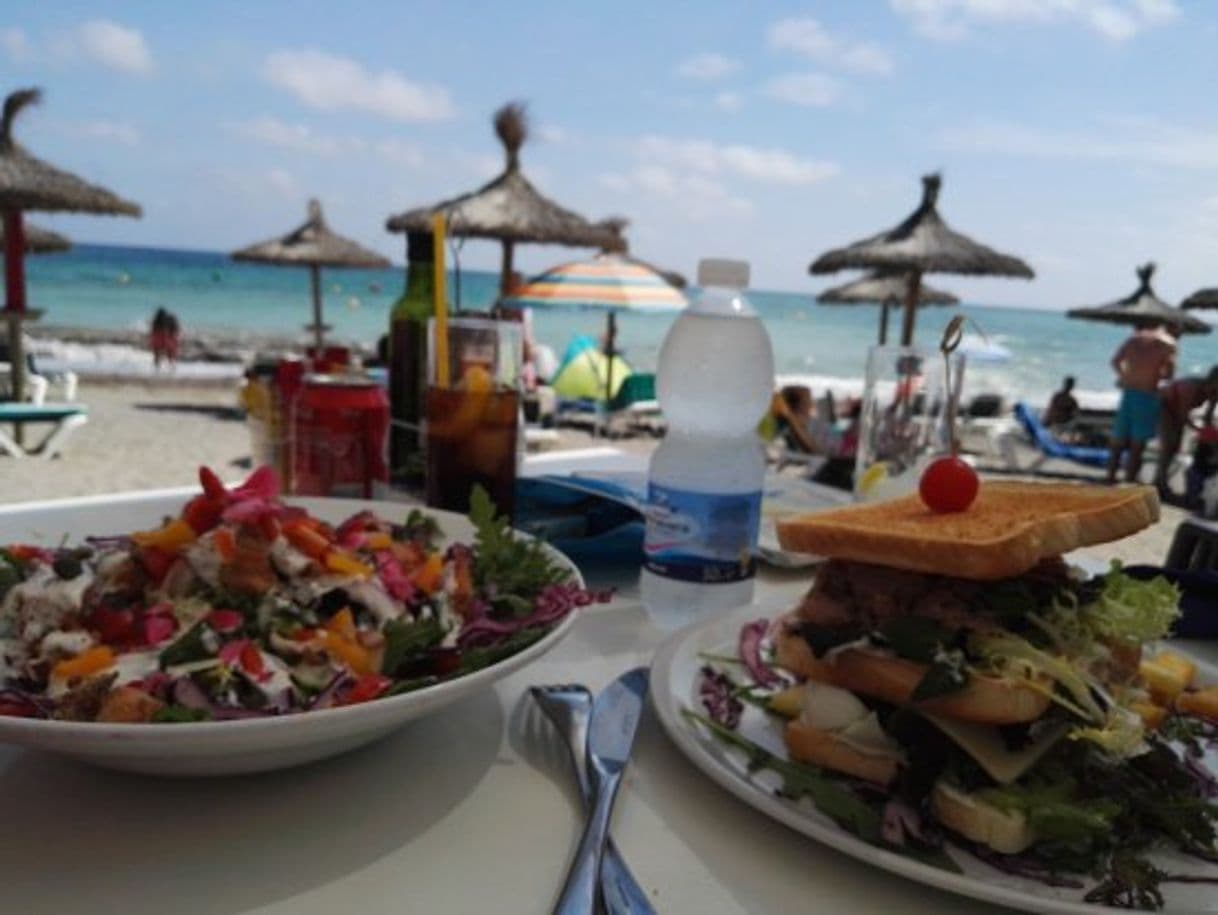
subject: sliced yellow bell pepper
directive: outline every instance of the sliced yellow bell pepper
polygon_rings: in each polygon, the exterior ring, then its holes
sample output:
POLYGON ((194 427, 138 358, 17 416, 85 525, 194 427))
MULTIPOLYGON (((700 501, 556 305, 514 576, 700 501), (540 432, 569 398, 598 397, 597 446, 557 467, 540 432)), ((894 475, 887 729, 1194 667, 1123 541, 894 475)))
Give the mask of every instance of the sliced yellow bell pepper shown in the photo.
POLYGON ((349 608, 344 607, 328 619, 324 625, 326 631, 349 641, 356 640, 357 630, 352 612, 349 608))
POLYGON ((324 564, 329 570, 339 574, 345 574, 363 578, 370 577, 373 572, 372 568, 350 554, 340 550, 330 550, 324 556, 324 564))
POLYGON ((442 582, 443 574, 443 555, 437 551, 428 555, 424 563, 414 574, 413 581, 416 586, 426 593, 430 594, 438 590, 442 582))
POLYGON ((52 669, 52 677, 56 679, 67 680, 80 677, 85 677, 111 666, 115 660, 115 656, 112 650, 106 646, 95 646, 72 658, 63 660, 54 665, 52 669))
POLYGON ((333 657, 339 660, 354 672, 361 674, 377 672, 371 653, 353 640, 345 639, 333 632, 326 632, 324 639, 324 647, 333 657))
POLYGON ((141 547, 150 547, 160 549, 175 554, 198 538, 194 529, 184 520, 178 518, 168 522, 160 528, 154 530, 132 533, 131 540, 141 547))
POLYGON ((371 532, 366 535, 365 544, 368 549, 375 550, 385 550, 391 547, 393 540, 389 533, 381 532, 371 532))

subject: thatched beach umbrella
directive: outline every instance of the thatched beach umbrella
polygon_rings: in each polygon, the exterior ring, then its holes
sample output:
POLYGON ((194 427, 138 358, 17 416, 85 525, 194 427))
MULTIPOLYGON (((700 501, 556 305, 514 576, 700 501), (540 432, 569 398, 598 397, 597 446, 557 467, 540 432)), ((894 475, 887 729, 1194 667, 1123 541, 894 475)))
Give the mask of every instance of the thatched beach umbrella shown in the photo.
POLYGON ((304 266, 309 268, 313 311, 313 323, 307 327, 313 332, 315 347, 320 357, 324 341, 323 305, 320 280, 321 267, 370 268, 382 268, 390 266, 389 259, 331 231, 325 220, 320 203, 312 198, 308 204, 306 222, 286 235, 243 248, 233 253, 233 260, 264 263, 285 266, 304 266))
POLYGON ((1178 333, 1208 334, 1212 331, 1209 325, 1158 298, 1151 285, 1151 280, 1156 268, 1152 261, 1137 268, 1139 285, 1131 295, 1104 305, 1072 309, 1066 313, 1071 318, 1146 327, 1160 325, 1167 325, 1178 333))
POLYGON ((898 272, 906 274, 905 308, 901 339, 902 345, 911 345, 922 274, 934 272, 979 275, 1010 276, 1031 279, 1034 275, 1032 269, 1019 258, 999 253, 950 228, 936 210, 942 178, 937 174, 923 176, 923 197, 917 209, 897 227, 839 249, 832 250, 822 255, 810 265, 810 272, 816 275, 845 269, 862 269, 898 272))
MULTIPOLYGON (((33 255, 64 252, 71 248, 71 241, 66 237, 53 231, 25 222, 23 226, 24 232, 24 250, 27 255, 33 255)), ((4 242, 4 232, 0 226, 0 247, 4 242)))
POLYGON ((15 91, 5 99, 0 124, 0 211, 3 215, 6 302, 2 313, 7 320, 12 369, 14 399, 20 400, 24 395, 25 369, 21 325, 26 320, 36 320, 38 314, 27 310, 23 257, 27 248, 22 213, 27 210, 85 212, 113 215, 141 216, 140 206, 30 155, 13 137, 13 126, 17 116, 23 109, 41 100, 41 89, 30 88, 15 91))
POLYGON ((1218 309, 1218 288, 1206 288, 1197 291, 1185 299, 1181 304, 1180 308, 1189 310, 1202 309, 1218 309))
POLYGON ((493 118, 495 131, 505 150, 506 168, 499 176, 475 191, 428 206, 413 209, 389 218, 385 225, 390 232, 432 231, 432 217, 439 212, 446 214, 448 234, 457 237, 499 240, 502 245, 501 292, 508 293, 513 269, 514 245, 524 242, 581 247, 604 248, 614 243, 617 233, 609 223, 594 223, 552 201, 539 192, 520 170, 519 151, 529 135, 524 105, 511 102, 498 110, 493 118))
MULTIPOLYGON (((817 296, 817 303, 828 305, 880 304, 882 309, 879 328, 878 343, 882 345, 887 342, 889 307, 900 305, 907 293, 908 279, 904 274, 877 272, 852 282, 825 290, 817 296)), ((960 301, 954 294, 919 283, 918 307, 955 305, 960 301)))

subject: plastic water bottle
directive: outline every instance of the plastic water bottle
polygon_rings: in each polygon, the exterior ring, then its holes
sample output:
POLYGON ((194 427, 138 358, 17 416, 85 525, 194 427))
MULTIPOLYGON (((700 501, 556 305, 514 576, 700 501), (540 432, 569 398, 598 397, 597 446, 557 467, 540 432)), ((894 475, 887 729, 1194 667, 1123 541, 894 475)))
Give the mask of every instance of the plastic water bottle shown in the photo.
POLYGON ((751 602, 765 463, 757 428, 769 404, 774 384, 773 353, 766 328, 743 294, 749 278, 748 262, 708 259, 698 265, 699 298, 674 321, 660 351, 656 392, 668 426, 666 437, 650 461, 644 568, 641 579, 642 600, 656 624, 674 629, 706 614, 751 602))

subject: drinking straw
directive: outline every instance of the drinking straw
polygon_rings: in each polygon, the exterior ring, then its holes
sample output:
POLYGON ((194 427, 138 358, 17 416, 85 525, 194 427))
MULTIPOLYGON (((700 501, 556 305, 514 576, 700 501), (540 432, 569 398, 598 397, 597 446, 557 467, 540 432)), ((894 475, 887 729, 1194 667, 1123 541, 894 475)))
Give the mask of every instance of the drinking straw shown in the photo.
POLYGON ((435 326, 436 384, 442 388, 447 388, 450 382, 449 343, 445 260, 446 218, 443 212, 438 212, 433 216, 434 276, 433 284, 435 312, 435 326))

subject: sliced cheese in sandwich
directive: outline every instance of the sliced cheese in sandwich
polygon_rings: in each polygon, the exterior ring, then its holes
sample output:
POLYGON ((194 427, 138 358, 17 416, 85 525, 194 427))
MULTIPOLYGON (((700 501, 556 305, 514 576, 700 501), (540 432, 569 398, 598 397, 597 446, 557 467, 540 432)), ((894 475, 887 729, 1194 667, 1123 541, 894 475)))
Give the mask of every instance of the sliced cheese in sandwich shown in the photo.
POLYGON ((1012 783, 1034 766, 1067 732, 1069 726, 1063 723, 1047 728, 1023 748, 1013 751, 1008 748, 996 728, 958 720, 934 713, 922 711, 923 715, 972 758, 997 782, 1004 785, 1012 783))

